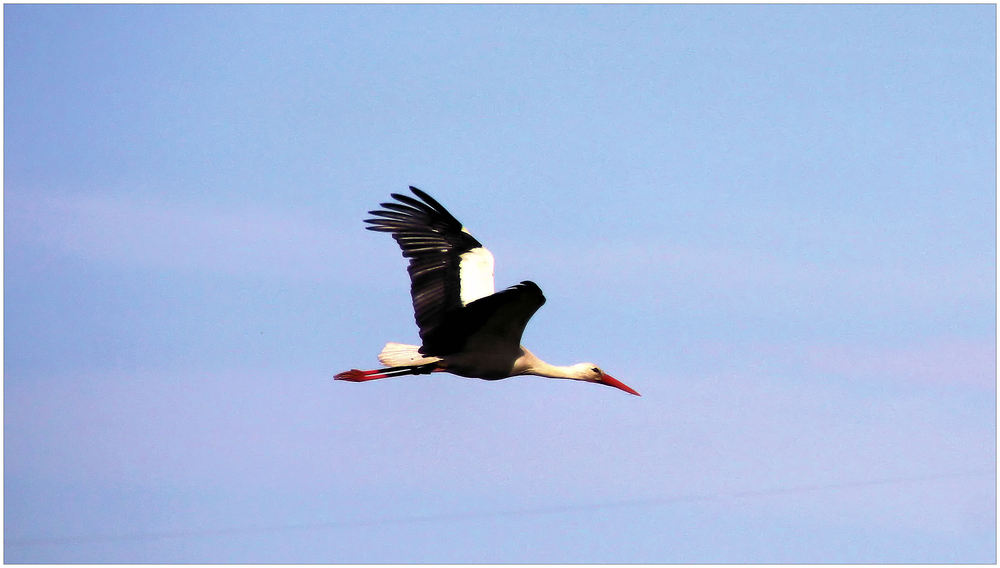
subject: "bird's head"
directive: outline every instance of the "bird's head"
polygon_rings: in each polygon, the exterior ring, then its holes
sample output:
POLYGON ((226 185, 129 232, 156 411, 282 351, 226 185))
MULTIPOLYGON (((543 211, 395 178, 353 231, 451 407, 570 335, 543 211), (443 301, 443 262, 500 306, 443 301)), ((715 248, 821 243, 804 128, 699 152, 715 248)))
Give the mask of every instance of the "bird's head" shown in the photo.
POLYGON ((599 367, 592 363, 581 363, 573 366, 577 368, 577 379, 589 382, 593 382, 617 388, 626 392, 637 396, 641 396, 638 392, 611 376, 603 372, 599 367))

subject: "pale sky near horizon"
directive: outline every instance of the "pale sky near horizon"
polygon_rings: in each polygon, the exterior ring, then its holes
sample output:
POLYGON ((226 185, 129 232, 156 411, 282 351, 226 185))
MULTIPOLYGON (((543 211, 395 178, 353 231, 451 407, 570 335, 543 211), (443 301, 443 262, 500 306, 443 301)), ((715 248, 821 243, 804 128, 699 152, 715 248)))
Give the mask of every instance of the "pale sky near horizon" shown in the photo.
POLYGON ((996 144, 995 5, 5 5, 4 15, 4 561, 8 563, 994 563, 996 559, 996 144), (414 184, 437 198, 495 253, 497 288, 533 279, 548 298, 525 331, 524 344, 553 364, 592 360, 644 396, 590 384, 528 377, 489 382, 440 374, 351 384, 330 380, 336 371, 374 367, 384 341, 416 342, 404 262, 391 238, 362 229, 366 211, 414 184))

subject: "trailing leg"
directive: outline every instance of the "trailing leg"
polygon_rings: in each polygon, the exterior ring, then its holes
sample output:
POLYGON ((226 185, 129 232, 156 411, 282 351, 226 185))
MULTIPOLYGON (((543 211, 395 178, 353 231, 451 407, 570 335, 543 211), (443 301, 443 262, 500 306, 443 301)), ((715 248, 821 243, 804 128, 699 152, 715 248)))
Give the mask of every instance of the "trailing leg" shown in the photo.
POLYGON ((351 382, 360 382, 383 378, 395 377, 397 376, 427 374, 437 370, 437 362, 421 365, 399 366, 373 370, 362 370, 354 369, 339 373, 333 378, 336 380, 343 380, 351 382))

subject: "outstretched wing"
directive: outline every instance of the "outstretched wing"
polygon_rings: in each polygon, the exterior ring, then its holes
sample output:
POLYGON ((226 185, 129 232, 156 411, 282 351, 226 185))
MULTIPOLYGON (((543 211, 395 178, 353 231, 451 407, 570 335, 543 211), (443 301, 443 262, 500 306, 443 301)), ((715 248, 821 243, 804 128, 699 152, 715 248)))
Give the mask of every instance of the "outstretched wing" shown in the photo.
POLYGON ((460 222, 435 200, 423 191, 411 185, 410 189, 419 199, 396 193, 390 194, 395 201, 380 204, 385 209, 368 212, 376 217, 366 220, 369 230, 391 233, 401 248, 403 256, 409 259, 408 273, 411 279, 411 293, 416 323, 425 346, 442 327, 446 315, 494 292, 493 273, 494 262, 492 254, 462 226, 460 222))
POLYGON ((519 284, 475 301, 460 309, 448 313, 441 327, 425 337, 421 353, 442 356, 460 352, 479 352, 485 357, 489 352, 502 353, 518 350, 526 325, 535 312, 544 304, 545 299, 539 287, 531 281, 524 281, 519 284))

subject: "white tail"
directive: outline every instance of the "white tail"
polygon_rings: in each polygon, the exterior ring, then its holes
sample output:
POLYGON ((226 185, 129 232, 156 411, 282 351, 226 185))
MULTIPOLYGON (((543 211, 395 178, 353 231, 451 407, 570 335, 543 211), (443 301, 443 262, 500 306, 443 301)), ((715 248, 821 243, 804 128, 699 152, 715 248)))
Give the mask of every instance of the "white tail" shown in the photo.
POLYGON ((419 347, 415 345, 410 345, 392 342, 388 342, 378 356, 379 361, 388 367, 411 366, 433 363, 441 360, 437 357, 428 357, 419 353, 419 347))

